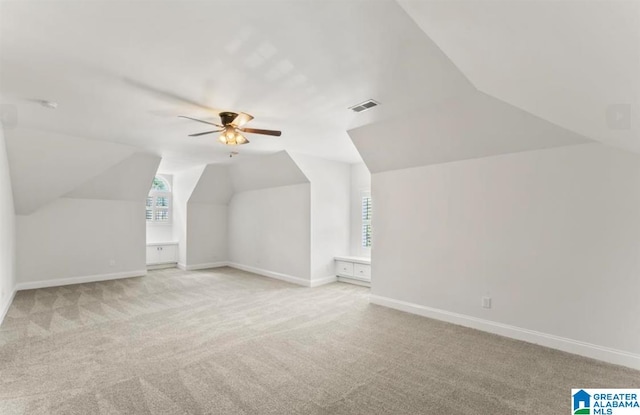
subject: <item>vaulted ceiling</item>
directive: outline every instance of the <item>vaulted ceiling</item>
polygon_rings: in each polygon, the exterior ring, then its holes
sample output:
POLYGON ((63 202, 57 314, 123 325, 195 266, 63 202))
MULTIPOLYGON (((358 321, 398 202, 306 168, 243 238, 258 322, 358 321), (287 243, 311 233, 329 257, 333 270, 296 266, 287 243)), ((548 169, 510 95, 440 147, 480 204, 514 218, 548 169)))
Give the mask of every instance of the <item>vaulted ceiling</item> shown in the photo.
POLYGON ((553 1, 399 0, 400 4, 420 27, 479 90, 552 123, 592 139, 640 152, 640 2, 635 0, 579 1, 553 1))
POLYGON ((1 2, 0 17, 0 92, 3 103, 17 107, 17 124, 12 129, 30 128, 131 145, 158 153, 176 166, 218 161, 227 156, 229 148, 218 144, 213 135, 190 139, 187 134, 208 130, 204 125, 177 118, 180 114, 215 119, 218 110, 246 111, 256 117, 251 127, 283 130, 282 138, 249 135, 252 144, 241 147, 242 154, 273 152, 284 149, 352 163, 360 159, 345 130, 396 114, 424 100, 434 101, 471 87, 456 68, 439 65, 445 57, 395 1, 311 1, 157 1, 153 2, 121 1, 1 2), (357 115, 346 108, 371 97, 384 103, 378 110, 357 115), (34 101, 41 99, 59 102, 58 110, 46 109, 34 101))
POLYGON ((373 171, 598 140, 639 152, 640 32, 638 1, 585 2, 544 1, 434 1, 402 0, 356 1, 290 0, 268 1, 59 1, 0 1, 0 107, 8 143, 14 190, 40 194, 43 200, 16 198, 27 212, 54 195, 65 194, 140 151, 164 157, 160 168, 169 172, 196 165, 227 161, 230 148, 217 143, 213 135, 189 139, 189 133, 205 131, 200 124, 177 118, 178 114, 213 119, 218 110, 246 111, 256 117, 251 127, 283 130, 282 138, 250 135, 251 144, 240 147, 240 157, 288 151, 348 162, 360 161, 361 153, 373 171), (383 105, 355 115, 346 108, 371 97, 383 105), (38 167, 59 170, 38 184, 38 176, 28 170, 38 167), (42 106, 36 101, 44 99, 59 102, 56 111, 42 106))

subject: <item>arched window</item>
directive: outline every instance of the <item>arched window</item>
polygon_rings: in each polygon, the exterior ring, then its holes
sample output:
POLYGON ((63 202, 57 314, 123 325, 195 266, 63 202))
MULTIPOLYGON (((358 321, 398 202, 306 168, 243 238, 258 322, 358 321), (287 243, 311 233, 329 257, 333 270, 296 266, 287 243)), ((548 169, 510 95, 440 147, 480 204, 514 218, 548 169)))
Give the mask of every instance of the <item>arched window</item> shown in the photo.
POLYGON ((170 186, 167 180, 160 176, 156 176, 153 180, 151 189, 146 201, 146 219, 148 223, 171 223, 172 196, 170 186))
POLYGON ((154 191, 166 192, 170 192, 171 191, 168 183, 164 178, 160 177, 154 177, 151 190, 154 191))

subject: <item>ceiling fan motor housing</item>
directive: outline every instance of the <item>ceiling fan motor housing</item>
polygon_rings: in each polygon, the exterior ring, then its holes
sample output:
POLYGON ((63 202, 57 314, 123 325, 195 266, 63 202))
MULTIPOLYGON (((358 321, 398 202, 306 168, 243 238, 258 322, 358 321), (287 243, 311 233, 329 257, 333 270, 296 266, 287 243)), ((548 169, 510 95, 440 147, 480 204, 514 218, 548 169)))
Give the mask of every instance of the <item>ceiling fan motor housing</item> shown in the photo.
POLYGON ((230 124, 235 120, 238 115, 237 113, 231 112, 221 112, 219 115, 221 119, 222 124, 226 126, 226 125, 230 124))

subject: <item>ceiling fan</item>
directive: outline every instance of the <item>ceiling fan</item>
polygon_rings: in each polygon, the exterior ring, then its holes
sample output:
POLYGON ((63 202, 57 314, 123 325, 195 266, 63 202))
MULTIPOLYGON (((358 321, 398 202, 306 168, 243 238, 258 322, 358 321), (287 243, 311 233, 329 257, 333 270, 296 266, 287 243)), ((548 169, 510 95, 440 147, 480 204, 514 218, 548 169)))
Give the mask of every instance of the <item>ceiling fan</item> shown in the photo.
POLYGON ((281 131, 270 130, 249 128, 242 127, 255 117, 245 113, 221 112, 219 115, 221 120, 221 124, 214 123, 186 116, 179 116, 179 117, 218 127, 220 129, 188 135, 191 137, 195 137, 219 132, 223 133, 217 139, 222 143, 228 145, 239 145, 249 143, 249 140, 241 133, 250 133, 277 136, 281 136, 281 131))

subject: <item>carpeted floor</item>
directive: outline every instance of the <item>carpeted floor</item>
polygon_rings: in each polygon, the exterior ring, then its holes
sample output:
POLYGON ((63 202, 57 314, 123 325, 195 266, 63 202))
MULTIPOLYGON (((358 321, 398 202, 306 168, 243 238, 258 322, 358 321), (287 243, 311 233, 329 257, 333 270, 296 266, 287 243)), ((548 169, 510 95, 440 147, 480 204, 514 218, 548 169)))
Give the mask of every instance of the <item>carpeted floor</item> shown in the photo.
POLYGON ((228 268, 185 272, 173 269, 150 272, 147 277, 18 292, 0 331, 0 413, 4 414, 250 414, 561 414, 569 412, 571 387, 640 387, 640 372, 368 304, 367 288, 339 283, 308 289, 228 268))

